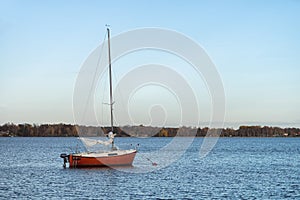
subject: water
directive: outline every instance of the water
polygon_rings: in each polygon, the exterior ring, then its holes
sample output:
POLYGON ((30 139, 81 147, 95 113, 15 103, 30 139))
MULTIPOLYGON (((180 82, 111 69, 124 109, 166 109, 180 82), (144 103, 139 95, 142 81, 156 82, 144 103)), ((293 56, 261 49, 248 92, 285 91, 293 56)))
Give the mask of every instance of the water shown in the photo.
MULTIPOLYGON (((0 138, 0 149, 1 153, 0 168, 0 199, 28 199, 144 199, 256 199, 300 199, 300 138, 221 138, 211 153, 203 159, 199 159, 199 148, 203 139, 197 138, 183 156, 176 162, 165 168, 148 173, 128 173, 118 170, 105 168, 95 169, 62 169, 63 160, 59 157, 60 153, 70 152, 69 146, 75 149, 76 144, 80 144, 76 138, 0 138)), ((117 138, 117 142, 125 145, 141 143, 140 152, 155 150, 170 142, 173 138, 117 138)), ((135 167, 127 169, 134 172, 144 167, 155 168, 149 161, 138 155, 134 162, 135 167)), ((157 159, 151 158, 160 165, 166 159, 157 154, 157 159)), ((83 148, 79 145, 78 149, 83 148)))

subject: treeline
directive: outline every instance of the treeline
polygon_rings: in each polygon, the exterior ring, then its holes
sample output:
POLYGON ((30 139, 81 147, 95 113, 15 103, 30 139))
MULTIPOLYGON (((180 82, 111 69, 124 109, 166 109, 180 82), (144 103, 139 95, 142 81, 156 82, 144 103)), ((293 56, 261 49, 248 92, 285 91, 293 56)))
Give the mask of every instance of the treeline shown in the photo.
MULTIPOLYGON (((83 126, 74 125, 68 124, 45 124, 39 125, 33 124, 20 124, 16 125, 11 123, 8 123, 0 126, 0 136, 17 137, 77 137, 81 135, 92 137, 99 136, 105 136, 110 130, 110 128, 105 127, 83 126)), ((120 137, 128 137, 129 135, 124 132, 118 127, 114 127, 114 132, 120 137)))
MULTIPOLYGON (((163 128, 144 126, 134 126, 114 127, 114 133, 116 133, 118 137, 163 137, 188 136, 205 137, 207 134, 211 136, 230 137, 300 137, 300 128, 286 128, 263 126, 241 126, 237 129, 228 128, 222 129, 196 128, 187 127, 175 128, 163 128)), ((21 137, 70 137, 87 136, 91 137, 96 136, 105 136, 112 129, 108 127, 81 126, 68 124, 45 124, 39 125, 33 124, 17 124, 8 123, 0 126, 0 136, 21 137)))
POLYGON ((204 128, 196 128, 198 129, 185 127, 181 128, 163 128, 155 135, 153 136, 158 137, 173 137, 177 135, 182 136, 189 136, 204 137, 208 135, 210 136, 231 137, 300 137, 300 128, 286 128, 274 127, 262 126, 264 127, 258 126, 240 126, 239 129, 226 128, 224 129, 210 129, 206 127, 204 128))

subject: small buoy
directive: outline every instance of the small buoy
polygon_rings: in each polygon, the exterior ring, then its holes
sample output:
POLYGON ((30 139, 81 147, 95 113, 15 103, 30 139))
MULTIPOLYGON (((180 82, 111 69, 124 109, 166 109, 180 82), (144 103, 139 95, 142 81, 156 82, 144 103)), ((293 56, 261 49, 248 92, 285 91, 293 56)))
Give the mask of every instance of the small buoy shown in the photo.
POLYGON ((155 162, 154 162, 148 158, 146 158, 150 163, 151 161, 152 166, 156 166, 159 165, 155 162))

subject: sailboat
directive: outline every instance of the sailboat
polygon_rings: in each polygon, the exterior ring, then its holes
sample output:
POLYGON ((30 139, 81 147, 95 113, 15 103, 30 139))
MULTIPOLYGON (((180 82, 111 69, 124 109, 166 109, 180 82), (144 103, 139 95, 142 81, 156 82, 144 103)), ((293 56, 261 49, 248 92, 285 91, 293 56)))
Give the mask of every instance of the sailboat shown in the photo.
POLYGON ((60 156, 64 161, 64 168, 66 168, 66 164, 69 163, 69 168, 92 167, 103 167, 108 166, 106 167, 121 166, 132 166, 133 161, 137 152, 137 149, 121 150, 115 147, 114 142, 114 138, 116 134, 114 133, 113 120, 113 103, 112 80, 112 68, 111 64, 110 41, 110 30, 107 26, 108 44, 108 49, 109 71, 110 98, 110 115, 111 131, 107 134, 108 140, 104 141, 100 140, 96 140, 88 138, 83 138, 85 137, 80 138, 83 143, 88 146, 92 146, 97 144, 106 145, 104 146, 111 145, 111 149, 107 151, 85 152, 79 152, 67 154, 61 154, 60 156))

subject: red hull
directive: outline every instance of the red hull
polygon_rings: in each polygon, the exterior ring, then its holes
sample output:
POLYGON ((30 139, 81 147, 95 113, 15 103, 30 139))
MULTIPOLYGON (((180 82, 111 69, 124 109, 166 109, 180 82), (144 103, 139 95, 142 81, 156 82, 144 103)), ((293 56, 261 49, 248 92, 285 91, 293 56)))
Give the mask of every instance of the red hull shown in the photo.
POLYGON ((98 157, 92 157, 88 156, 76 155, 70 154, 69 157, 69 167, 71 168, 90 167, 103 167, 108 166, 106 167, 113 166, 131 166, 135 157, 136 153, 136 151, 134 151, 134 152, 126 154, 121 155, 117 155, 98 157))

